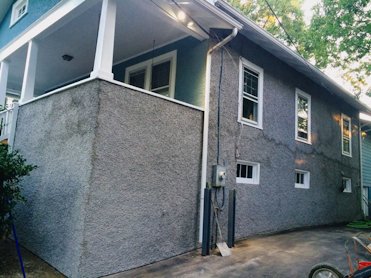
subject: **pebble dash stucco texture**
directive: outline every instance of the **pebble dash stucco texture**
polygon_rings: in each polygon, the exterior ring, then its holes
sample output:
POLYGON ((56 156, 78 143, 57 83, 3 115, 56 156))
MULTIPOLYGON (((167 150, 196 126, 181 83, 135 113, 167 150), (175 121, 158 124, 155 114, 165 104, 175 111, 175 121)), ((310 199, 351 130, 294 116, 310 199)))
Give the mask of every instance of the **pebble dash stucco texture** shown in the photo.
MULTIPOLYGON (((236 219, 236 238, 242 238, 254 234, 267 233, 301 227, 348 221, 360 217, 360 194, 358 120, 357 112, 290 68, 284 63, 245 38, 239 36, 224 49, 221 89, 220 160, 227 168, 227 189, 234 188, 237 192, 236 219), (239 67, 240 55, 264 69, 263 104, 263 130, 238 123, 239 67), (312 103, 312 145, 295 141, 295 87, 311 95, 312 103), (236 184, 236 168, 237 160, 256 162, 260 163, 260 185, 236 184), (351 158, 342 155, 341 146, 341 129, 339 121, 341 112, 352 117, 352 144, 353 154, 351 158), (294 188, 295 179, 294 172, 296 168, 310 171, 310 190, 294 188), (342 175, 352 178, 352 194, 341 193, 342 175)), ((221 60, 221 51, 213 52, 212 63, 210 109, 210 128, 208 165, 209 182, 211 179, 211 166, 217 163, 217 97, 221 60)), ((227 208, 225 208, 221 216, 225 235, 227 224, 227 208)))
MULTIPOLYGON (((31 162, 39 166, 24 182, 25 194, 30 202, 17 208, 20 239, 25 246, 69 277, 96 277, 130 269, 189 251, 197 247, 202 143, 203 112, 199 110, 103 81, 95 80, 20 107, 14 146, 31 162)), ((243 238, 253 234, 267 233, 301 227, 349 221, 361 216, 360 196, 358 116, 356 111, 319 86, 304 77, 247 39, 239 36, 224 48, 223 64, 221 63, 221 50, 215 51, 212 58, 208 163, 208 182, 211 182, 211 168, 217 161, 217 95, 222 64, 220 123, 220 160, 227 170, 227 190, 233 188, 237 190, 236 219, 236 238, 243 238), (240 55, 264 69, 263 130, 238 123, 239 73, 240 55), (295 87, 310 94, 312 103, 312 145, 295 141, 295 87), (237 159, 260 163, 260 181, 258 185, 236 184, 236 169, 237 159), (352 117, 352 157, 343 156, 341 152, 341 112, 352 117), (294 189, 295 168, 310 171, 310 189, 294 189), (342 175, 352 179, 352 194, 341 193, 342 175)), ((225 236, 227 224, 227 207, 222 211, 220 220, 225 236)))
POLYGON ((198 110, 102 81, 93 81, 28 104, 21 107, 18 119, 15 147, 21 151, 28 161, 40 167, 24 181, 25 194, 29 202, 17 210, 18 219, 17 224, 22 244, 69 277, 96 277, 125 270, 173 256, 196 248, 197 238, 203 112, 198 110))

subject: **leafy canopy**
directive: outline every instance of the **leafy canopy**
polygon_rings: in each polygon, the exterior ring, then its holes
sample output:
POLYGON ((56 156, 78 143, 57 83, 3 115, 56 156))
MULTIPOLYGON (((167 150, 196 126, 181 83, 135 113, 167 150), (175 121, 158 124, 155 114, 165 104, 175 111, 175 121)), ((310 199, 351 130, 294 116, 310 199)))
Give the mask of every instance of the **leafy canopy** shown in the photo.
POLYGON ((303 0, 228 0, 228 2, 238 9, 245 15, 274 36, 288 45, 294 43, 298 51, 306 58, 314 62, 317 67, 324 69, 329 66, 340 69, 344 72, 343 77, 346 80, 353 86, 355 94, 361 91, 369 91, 366 79, 370 76, 371 70, 370 52, 371 46, 371 2, 368 0, 321 0, 313 8, 313 16, 309 25, 305 24, 302 10, 303 0), (279 24, 278 20, 268 6, 267 1, 292 40, 292 43, 279 24))

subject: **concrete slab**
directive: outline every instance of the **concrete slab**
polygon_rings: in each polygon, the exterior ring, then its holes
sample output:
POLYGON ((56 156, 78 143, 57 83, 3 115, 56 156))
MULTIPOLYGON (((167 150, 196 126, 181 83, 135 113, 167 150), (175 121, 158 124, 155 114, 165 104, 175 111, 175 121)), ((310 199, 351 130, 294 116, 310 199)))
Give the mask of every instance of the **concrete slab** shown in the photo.
MULTIPOLYGON (((312 266, 319 263, 327 262, 339 268, 344 274, 348 272, 348 267, 344 245, 350 238, 360 232, 359 230, 342 227, 326 227, 313 229, 289 232, 274 235, 253 237, 242 241, 237 242, 236 246, 232 250, 232 256, 228 257, 222 257, 217 254, 206 257, 202 257, 199 250, 136 269, 108 276, 110 278, 141 277, 241 277, 285 277, 298 278, 307 277, 312 266)), ((352 252, 353 250, 353 244, 348 244, 352 252)), ((367 234, 371 231, 362 231, 367 234)), ((371 256, 367 258, 371 261, 371 256)))

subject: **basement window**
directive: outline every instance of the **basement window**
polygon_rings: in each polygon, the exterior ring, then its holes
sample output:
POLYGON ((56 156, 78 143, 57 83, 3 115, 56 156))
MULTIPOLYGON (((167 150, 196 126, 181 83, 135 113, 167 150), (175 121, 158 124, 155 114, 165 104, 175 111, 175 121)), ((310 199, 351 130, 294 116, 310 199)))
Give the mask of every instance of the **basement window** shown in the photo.
POLYGON ((165 96, 169 97, 174 98, 176 65, 176 50, 171 52, 167 53, 134 65, 127 68, 125 72, 125 83, 132 85, 139 88, 143 89, 165 96))
POLYGON ((346 193, 351 193, 352 191, 351 183, 351 179, 346 177, 343 177, 342 180, 342 184, 343 192, 346 193))
POLYGON ((12 11, 10 23, 10 27, 14 25, 17 22, 24 16, 27 14, 28 8, 28 0, 18 0, 18 1, 14 3, 12 7, 12 11))
POLYGON ((259 184, 260 168, 260 163, 242 161, 238 161, 237 166, 236 181, 237 183, 248 184, 259 184))
POLYGON ((295 188, 308 189, 310 188, 310 172, 308 171, 299 170, 295 170, 295 188))

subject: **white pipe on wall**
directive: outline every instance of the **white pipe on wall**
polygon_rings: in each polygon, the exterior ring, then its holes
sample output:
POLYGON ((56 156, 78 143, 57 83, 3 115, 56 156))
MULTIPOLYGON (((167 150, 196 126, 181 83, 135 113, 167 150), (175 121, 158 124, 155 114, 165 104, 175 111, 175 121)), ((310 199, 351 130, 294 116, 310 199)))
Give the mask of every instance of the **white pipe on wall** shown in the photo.
POLYGON ((229 42, 234 38, 235 38, 238 32, 238 28, 234 28, 231 34, 208 50, 206 60, 205 97, 204 121, 203 124, 203 136, 202 159, 201 182, 200 203, 200 207, 199 238, 199 242, 202 242, 203 221, 204 217, 204 190, 206 187, 208 149, 208 144, 209 122, 209 109, 211 73, 211 56, 212 52, 220 48, 229 42))

